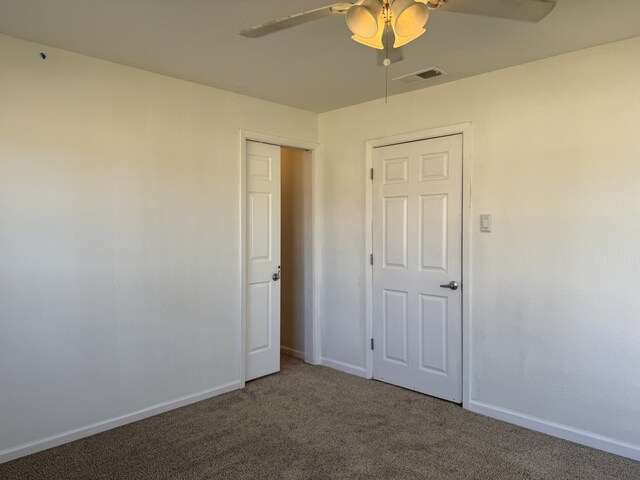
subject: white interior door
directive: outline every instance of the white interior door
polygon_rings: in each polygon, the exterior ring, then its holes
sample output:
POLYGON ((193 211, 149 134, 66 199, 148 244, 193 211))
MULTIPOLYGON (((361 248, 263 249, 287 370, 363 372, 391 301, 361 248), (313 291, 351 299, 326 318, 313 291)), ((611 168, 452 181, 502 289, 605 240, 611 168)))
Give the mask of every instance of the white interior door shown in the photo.
POLYGON ((374 264, 373 269, 373 332, 374 336, 373 367, 374 378, 459 403, 462 397, 462 297, 460 287, 454 290, 450 288, 462 283, 462 135, 454 135, 374 149, 373 228, 374 264))
POLYGON ((281 223, 280 162, 280 147, 256 142, 248 141, 246 150, 248 178, 247 199, 247 245, 248 265, 246 359, 246 381, 280 371, 280 228, 281 223))

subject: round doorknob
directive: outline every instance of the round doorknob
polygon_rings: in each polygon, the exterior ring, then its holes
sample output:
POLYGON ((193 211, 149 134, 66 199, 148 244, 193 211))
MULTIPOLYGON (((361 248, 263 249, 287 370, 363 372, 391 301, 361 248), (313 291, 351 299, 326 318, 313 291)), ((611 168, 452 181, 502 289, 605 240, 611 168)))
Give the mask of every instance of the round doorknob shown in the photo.
POLYGON ((279 265, 277 268, 276 274, 275 272, 272 276, 272 280, 274 281, 278 281, 281 277, 281 268, 279 265))

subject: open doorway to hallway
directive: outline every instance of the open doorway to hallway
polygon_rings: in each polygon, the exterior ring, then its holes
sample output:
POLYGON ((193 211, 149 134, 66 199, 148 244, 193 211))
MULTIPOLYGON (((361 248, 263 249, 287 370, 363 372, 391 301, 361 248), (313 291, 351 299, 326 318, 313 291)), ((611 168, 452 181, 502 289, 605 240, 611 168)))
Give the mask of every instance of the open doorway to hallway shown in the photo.
POLYGON ((290 147, 281 147, 281 264, 282 268, 281 291, 281 324, 280 344, 281 352, 305 360, 305 316, 312 314, 310 307, 305 300, 311 298, 311 269, 306 267, 311 265, 310 249, 306 248, 309 243, 307 236, 311 229, 311 160, 309 151, 290 147))
POLYGON ((314 151, 299 147, 282 146, 274 143, 247 139, 243 156, 245 165, 244 182, 245 188, 243 215, 246 223, 243 232, 245 278, 243 291, 245 300, 245 322, 244 348, 246 353, 245 382, 280 371, 280 354, 284 353, 313 362, 315 348, 314 315, 314 211, 313 207, 314 151))

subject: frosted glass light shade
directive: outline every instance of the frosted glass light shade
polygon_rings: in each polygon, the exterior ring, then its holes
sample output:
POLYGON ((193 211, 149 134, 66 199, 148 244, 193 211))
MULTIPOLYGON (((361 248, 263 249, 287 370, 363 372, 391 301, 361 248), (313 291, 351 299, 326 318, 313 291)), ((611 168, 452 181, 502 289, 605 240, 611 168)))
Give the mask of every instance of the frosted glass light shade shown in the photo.
POLYGON ((428 8, 426 4, 415 0, 395 0, 391 5, 391 17, 392 27, 396 35, 400 37, 409 37, 416 38, 415 35, 419 32, 424 34, 424 26, 428 19, 428 8))
POLYGON ((379 20, 382 14, 383 6, 379 0, 360 0, 349 8, 346 14, 346 22, 349 28, 356 37, 364 39, 374 39, 379 32, 379 20))
POLYGON ((367 38, 354 34, 351 38, 355 41, 362 44, 375 49, 383 50, 384 46, 382 40, 385 28, 385 18, 381 15, 378 17, 377 30, 376 34, 372 38, 367 38))
POLYGON ((384 49, 383 38, 386 25, 390 26, 394 33, 394 42, 393 47, 397 48, 410 42, 425 33, 425 25, 428 19, 429 11, 426 0, 394 0, 390 2, 383 0, 358 0, 348 9, 345 16, 347 25, 353 34, 352 39, 357 42, 376 49, 384 49))
POLYGON ((426 32, 426 28, 422 28, 416 32, 412 35, 404 37, 396 34, 395 37, 393 47, 396 48, 400 47, 414 40, 419 37, 426 32))

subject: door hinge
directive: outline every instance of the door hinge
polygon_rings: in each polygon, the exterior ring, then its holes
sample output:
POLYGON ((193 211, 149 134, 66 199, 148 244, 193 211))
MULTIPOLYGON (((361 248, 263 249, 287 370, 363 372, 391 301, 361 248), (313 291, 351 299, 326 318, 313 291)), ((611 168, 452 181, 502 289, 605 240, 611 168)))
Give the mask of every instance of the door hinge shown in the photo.
POLYGON ((371 350, 374 350, 374 338, 371 338, 370 341, 370 346, 371 350))
POLYGON ((373 267, 374 263, 374 256, 372 252, 370 255, 370 265, 372 265, 373 267))
POLYGON ((374 170, 372 167, 370 170, 370 177, 372 181, 374 178, 374 170))

